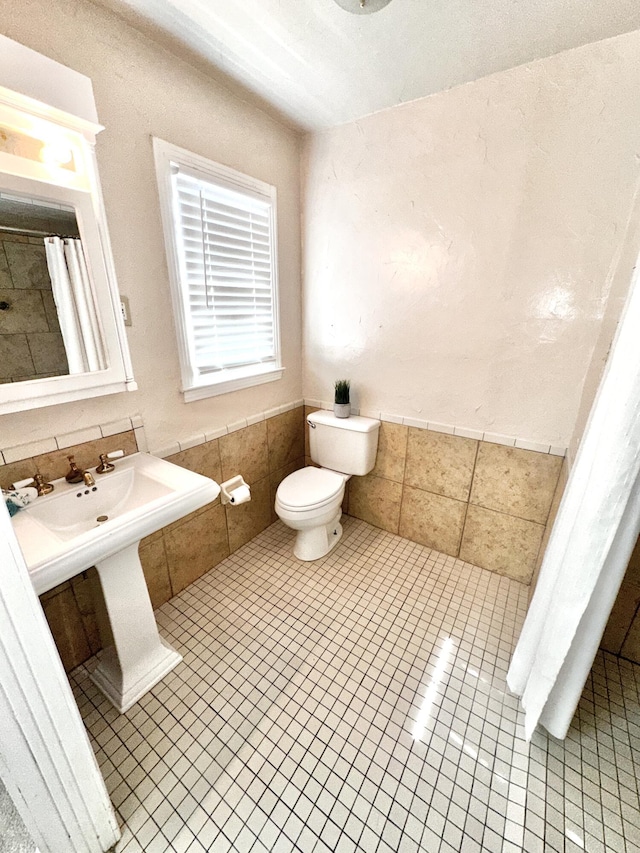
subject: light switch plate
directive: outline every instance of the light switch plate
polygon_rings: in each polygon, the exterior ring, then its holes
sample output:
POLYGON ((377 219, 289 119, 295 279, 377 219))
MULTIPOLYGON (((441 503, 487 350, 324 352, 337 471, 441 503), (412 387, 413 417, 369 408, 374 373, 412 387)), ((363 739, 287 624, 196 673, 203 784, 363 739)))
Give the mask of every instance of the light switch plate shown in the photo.
POLYGON ((125 326, 132 326, 131 315, 130 310, 129 301, 128 297, 120 295, 120 301, 123 318, 125 326))

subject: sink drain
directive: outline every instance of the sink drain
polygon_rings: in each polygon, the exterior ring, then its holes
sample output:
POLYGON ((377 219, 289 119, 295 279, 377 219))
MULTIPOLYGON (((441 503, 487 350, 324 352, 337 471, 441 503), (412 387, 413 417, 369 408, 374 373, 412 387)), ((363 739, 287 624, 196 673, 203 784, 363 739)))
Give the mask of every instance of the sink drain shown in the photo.
POLYGON ((107 521, 109 516, 105 515, 101 515, 96 518, 96 523, 101 524, 107 521))

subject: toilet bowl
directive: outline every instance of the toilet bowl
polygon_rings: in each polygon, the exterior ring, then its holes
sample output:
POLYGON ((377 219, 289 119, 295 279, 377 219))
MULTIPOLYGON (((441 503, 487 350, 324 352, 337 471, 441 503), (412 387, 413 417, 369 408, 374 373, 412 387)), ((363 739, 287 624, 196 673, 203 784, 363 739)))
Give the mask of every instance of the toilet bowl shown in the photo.
POLYGON ((335 547, 342 535, 341 508, 346 482, 352 475, 364 475, 372 470, 375 463, 380 422, 374 419, 360 417, 338 418, 328 411, 317 411, 308 415, 310 453, 312 460, 324 467, 307 467, 292 473, 281 482, 276 492, 275 511, 282 521, 297 532, 293 553, 301 560, 310 561, 323 557, 335 547))
POLYGON ((348 475, 321 468, 307 467, 294 472, 282 481, 276 493, 275 509, 277 514, 286 525, 298 532, 294 547, 294 554, 299 560, 312 561, 326 555, 338 542, 342 535, 342 527, 340 523, 341 507, 348 475))

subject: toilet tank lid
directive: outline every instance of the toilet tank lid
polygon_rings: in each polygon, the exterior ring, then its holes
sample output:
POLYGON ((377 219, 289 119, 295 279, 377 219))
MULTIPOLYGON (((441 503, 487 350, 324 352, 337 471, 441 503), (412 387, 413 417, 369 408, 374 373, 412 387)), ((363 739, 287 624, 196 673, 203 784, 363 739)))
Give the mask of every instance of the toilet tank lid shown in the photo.
POLYGON ((351 416, 347 418, 338 418, 331 412, 324 410, 309 413, 307 417, 308 424, 320 424, 337 428, 366 433, 379 429, 380 425, 380 420, 358 416, 351 416))

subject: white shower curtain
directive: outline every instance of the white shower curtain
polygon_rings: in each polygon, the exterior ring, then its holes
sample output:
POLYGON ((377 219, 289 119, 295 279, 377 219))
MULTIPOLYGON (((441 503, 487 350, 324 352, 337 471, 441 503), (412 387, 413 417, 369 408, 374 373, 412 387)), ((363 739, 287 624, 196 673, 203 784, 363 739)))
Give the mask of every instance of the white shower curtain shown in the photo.
POLYGON ((543 562, 538 582, 508 674, 508 687, 522 698, 527 739, 539 722, 555 737, 565 738, 585 684, 640 529, 640 286, 637 271, 604 375, 564 495, 543 562))
POLYGON ((47 262, 52 284, 53 293, 69 366, 69 373, 73 374, 104 369, 106 365, 98 321, 94 295, 80 239, 49 237, 44 240, 47 262))

